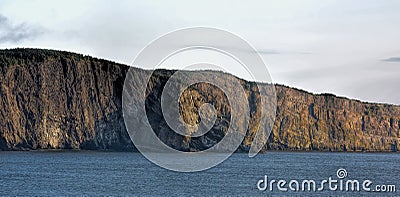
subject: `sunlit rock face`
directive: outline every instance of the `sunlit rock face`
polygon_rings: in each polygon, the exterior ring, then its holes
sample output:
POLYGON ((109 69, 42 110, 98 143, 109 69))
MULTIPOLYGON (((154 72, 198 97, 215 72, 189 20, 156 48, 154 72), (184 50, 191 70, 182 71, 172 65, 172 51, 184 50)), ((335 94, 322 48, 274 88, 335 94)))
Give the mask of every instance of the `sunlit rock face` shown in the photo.
MULTIPOLYGON (((32 49, 0 50, 0 150, 57 149, 82 149, 131 151, 135 149, 125 128, 122 113, 122 95, 124 80, 128 70, 128 66, 68 52, 32 49)), ((272 131, 263 150, 312 150, 335 151, 397 151, 400 147, 398 142, 400 134, 400 106, 364 103, 357 101, 326 94, 316 95, 285 86, 275 85, 277 100, 276 117, 272 131)), ((230 124, 232 107, 223 91, 211 84, 203 83, 194 84, 184 91, 179 98, 180 112, 183 121, 192 125, 199 124, 201 107, 205 102, 211 104, 215 107, 216 118, 211 130, 201 137, 190 137, 192 130, 188 130, 188 135, 179 135, 169 128, 163 117, 160 101, 163 86, 175 71, 157 70, 148 83, 138 78, 136 82, 147 86, 146 110, 149 121, 156 135, 166 144, 175 149, 185 151, 201 151, 213 146, 224 137, 230 124)), ((244 90, 250 110, 250 118, 247 130, 239 130, 237 134, 244 135, 244 139, 237 151, 242 152, 248 151, 258 128, 265 126, 256 124, 263 118, 260 112, 260 94, 254 83, 238 79, 244 90)), ((225 73, 218 73, 220 80, 226 80, 225 73)), ((136 69, 139 74, 147 71, 136 69)), ((262 88, 271 88, 267 83, 262 88)))

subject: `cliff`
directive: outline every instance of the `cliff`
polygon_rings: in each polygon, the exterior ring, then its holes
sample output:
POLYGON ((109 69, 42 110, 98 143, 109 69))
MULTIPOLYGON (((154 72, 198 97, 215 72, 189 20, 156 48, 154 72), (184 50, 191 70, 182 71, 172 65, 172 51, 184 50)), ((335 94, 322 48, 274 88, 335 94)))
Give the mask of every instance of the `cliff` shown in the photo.
MULTIPOLYGON (((0 150, 57 149, 82 149, 127 151, 135 149, 127 133, 122 116, 121 106, 123 84, 129 66, 68 52, 33 49, 14 49, 12 50, 0 50, 0 150)), ((300 90, 280 85, 275 85, 277 97, 277 113, 272 132, 264 149, 275 150, 365 151, 397 151, 400 147, 400 107, 394 105, 366 103, 326 94, 316 95, 300 90)), ((210 102, 215 106, 220 119, 206 136, 199 138, 190 138, 173 133, 165 123, 162 116, 159 97, 162 87, 175 71, 158 70, 148 85, 152 87, 146 107, 152 126, 160 139, 176 149, 188 151, 204 150, 223 137, 227 129, 230 114, 229 105, 221 92, 210 84, 198 84, 185 91, 180 102, 183 110, 180 111, 183 119, 189 123, 198 122, 197 108, 201 103, 210 102), (218 99, 211 99, 214 95, 219 95, 218 99)), ((246 136, 238 150, 240 152, 247 151, 254 136, 253 121, 260 119, 258 98, 254 88, 254 83, 240 80, 247 96, 252 113, 249 129, 243 132, 246 136)), ((139 79, 136 83, 145 83, 139 79)), ((136 69, 138 73, 145 71, 136 69)))

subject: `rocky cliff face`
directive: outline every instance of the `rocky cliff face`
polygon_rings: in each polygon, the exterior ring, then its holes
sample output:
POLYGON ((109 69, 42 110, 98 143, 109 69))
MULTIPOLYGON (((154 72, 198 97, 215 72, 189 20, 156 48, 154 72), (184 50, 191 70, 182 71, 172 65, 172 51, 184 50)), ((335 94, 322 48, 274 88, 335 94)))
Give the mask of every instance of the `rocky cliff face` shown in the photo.
MULTIPOLYGON (((135 150, 125 128, 121 110, 122 88, 128 67, 108 61, 66 52, 31 49, 0 50, 0 150, 57 149, 131 150, 135 150)), ((264 149, 281 150, 384 151, 398 151, 400 135, 400 107, 391 105, 364 103, 357 101, 326 94, 316 95, 292 88, 276 85, 277 103, 277 115, 272 132, 264 149)), ((146 103, 147 114, 155 131, 159 138, 173 148, 186 151, 204 150, 216 143, 223 137, 229 124, 230 115, 230 106, 223 94, 214 86, 204 83, 195 85, 184 92, 180 100, 182 119, 189 124, 199 122, 198 107, 206 101, 216 106, 218 121, 204 137, 192 138, 175 134, 164 122, 160 106, 160 95, 162 88, 174 71, 159 70, 155 74, 147 86, 152 87, 146 103)), ((245 138, 238 150, 247 152, 255 133, 255 122, 260 119, 259 106, 259 97, 253 83, 241 80, 242 85, 246 92, 252 114, 248 131, 242 131, 245 138)), ((136 83, 145 83, 139 79, 136 83)), ((146 71, 137 69, 138 73, 146 71)))
POLYGON ((0 64, 1 70, 0 79, 1 83, 0 92, 1 101, 0 124, 0 147, 4 150, 37 149, 128 149, 133 147, 125 130, 120 110, 121 106, 120 96, 126 67, 109 62, 69 53, 43 50, 30 50, 8 50, 0 52, 0 64))
POLYGON ((277 116, 272 134, 270 138, 269 148, 273 149, 306 150, 349 151, 397 151, 399 147, 398 142, 400 139, 400 107, 391 105, 364 103, 357 101, 338 97, 329 94, 315 95, 302 91, 282 86, 277 88, 278 103, 277 116))

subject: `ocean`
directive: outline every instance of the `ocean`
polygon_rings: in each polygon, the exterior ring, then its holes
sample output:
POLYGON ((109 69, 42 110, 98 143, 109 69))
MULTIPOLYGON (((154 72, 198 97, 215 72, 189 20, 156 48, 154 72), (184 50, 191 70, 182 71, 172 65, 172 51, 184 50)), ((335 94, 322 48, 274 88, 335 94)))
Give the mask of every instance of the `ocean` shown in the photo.
POLYGON ((394 153, 335 153, 313 152, 268 152, 264 154, 260 154, 253 158, 249 158, 247 154, 234 154, 227 160, 213 168, 201 172, 187 173, 169 171, 157 166, 146 159, 140 153, 120 152, 72 151, 43 151, 9 152, 0 152, 0 196, 56 196, 75 195, 98 196, 108 195, 125 196, 268 196, 272 195, 281 196, 312 196, 359 196, 400 196, 400 163, 400 154, 394 153), (348 180, 358 181, 360 191, 354 191, 348 180), (325 180, 338 181, 330 186, 336 190, 329 188, 328 182, 321 184, 325 180), (311 179, 316 185, 316 191, 313 190, 313 183, 308 189, 308 183, 311 179), (339 176, 338 170, 342 170, 345 174, 339 176), (271 180, 275 180, 271 190, 271 180), (301 186, 306 179, 305 187, 301 186), (279 180, 282 187, 278 188, 279 180), (371 183, 364 183, 368 179, 371 183), (269 183, 265 189, 265 182, 269 183), (349 184, 347 191, 345 185, 349 184), (290 182, 292 187, 288 187, 290 182), (299 185, 297 189, 296 181, 299 185), (392 191, 394 186, 396 191, 392 191))

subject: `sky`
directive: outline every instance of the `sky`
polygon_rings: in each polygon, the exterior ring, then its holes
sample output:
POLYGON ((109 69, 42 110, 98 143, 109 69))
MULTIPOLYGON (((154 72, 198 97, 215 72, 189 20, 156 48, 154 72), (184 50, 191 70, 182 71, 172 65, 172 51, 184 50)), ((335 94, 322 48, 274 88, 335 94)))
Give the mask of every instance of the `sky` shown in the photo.
MULTIPOLYGON (((31 47, 64 50, 85 54, 131 65, 137 54, 149 43, 157 38, 175 30, 195 26, 215 27, 231 32, 245 39, 258 51, 267 66, 273 82, 287 85, 316 93, 329 93, 365 101, 385 103, 400 104, 400 20, 400 0, 360 0, 324 1, 316 0, 290 1, 286 0, 266 1, 176 1, 79 1, 75 0, 61 1, 44 1, 0 0, 0 48, 31 47)), ((241 76, 240 70, 231 73, 241 76)))

